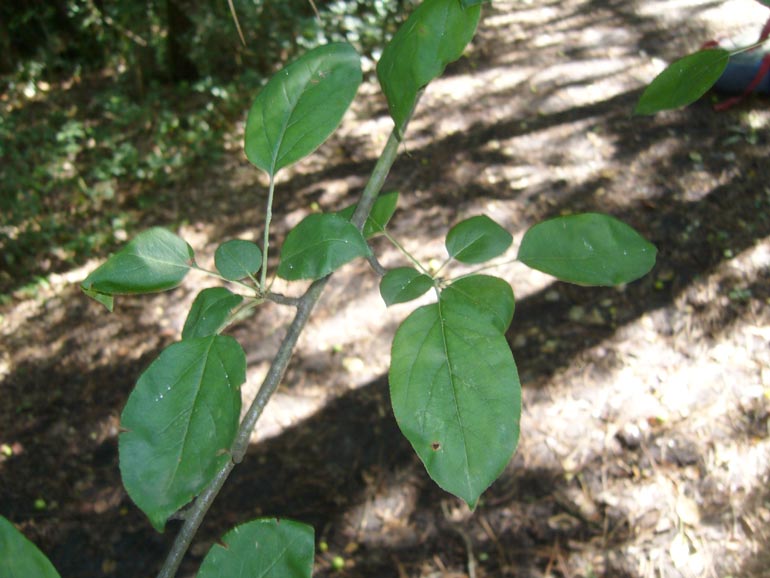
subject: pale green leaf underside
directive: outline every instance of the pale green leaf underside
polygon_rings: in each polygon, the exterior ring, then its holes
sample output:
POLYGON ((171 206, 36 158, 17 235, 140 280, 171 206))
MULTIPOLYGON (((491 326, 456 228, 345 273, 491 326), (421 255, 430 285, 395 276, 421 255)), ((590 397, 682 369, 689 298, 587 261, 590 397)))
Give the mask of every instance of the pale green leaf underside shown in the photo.
POLYGON ((49 560, 37 547, 15 528, 13 524, 4 517, 0 515, 0 577, 5 578, 60 578, 59 574, 49 560))
POLYGON ((245 153, 250 162, 271 175, 311 153, 336 129, 353 99, 362 80, 360 58, 353 47, 345 43, 332 43, 310 51, 275 74, 257 96, 249 113, 245 133, 245 153))
MULTIPOLYGON (((489 312, 495 309, 494 303, 487 304, 481 312, 476 302, 462 298, 466 292, 473 293, 474 278, 468 277, 460 290, 441 297, 438 303, 419 308, 402 323, 394 338, 389 375, 392 405, 399 426, 437 484, 474 507, 480 495, 499 475, 512 456, 518 443, 521 402, 520 382, 510 349, 498 322, 490 323, 489 312)), ((508 304, 498 312, 497 318, 507 317, 508 304)), ((500 295, 501 300, 508 301, 509 288, 500 295)))
POLYGON ((399 135, 403 135, 406 122, 414 108, 419 91, 435 78, 442 74, 447 64, 458 59, 474 35, 480 16, 480 6, 464 8, 458 0, 425 0, 417 7, 384 50, 377 67, 377 75, 388 102, 389 109, 399 135))
POLYGON ((565 281, 585 285, 612 286, 633 281, 643 276, 654 266, 656 258, 656 248, 632 228, 620 221, 607 215, 586 213, 552 219, 535 225, 524 234, 518 255, 519 260, 530 267, 551 275, 565 281))
POLYGON ((109 295, 122 294, 147 293, 170 289, 178 285, 189 271, 194 259, 192 248, 182 239, 165 229, 157 227, 141 233, 89 275, 80 286, 85 290, 109 295))
POLYGON ((133 501, 143 510, 158 531, 162 531, 168 517, 198 494, 228 458, 227 452, 236 434, 241 404, 240 386, 245 380, 245 355, 239 344, 231 337, 217 335, 181 341, 166 348, 141 376, 129 398, 121 417, 121 426, 125 431, 119 435, 120 467, 124 485, 133 501))
POLYGON ((268 518, 254 520, 233 529, 223 537, 220 544, 214 544, 201 565, 197 578, 311 578, 314 557, 314 532, 312 526, 285 519, 268 518))
POLYGON ((721 76, 728 63, 730 55, 728 51, 718 48, 699 51, 689 55, 672 63, 656 77, 644 91, 635 109, 636 114, 653 114, 660 111, 685 106, 697 100, 711 88, 721 76))

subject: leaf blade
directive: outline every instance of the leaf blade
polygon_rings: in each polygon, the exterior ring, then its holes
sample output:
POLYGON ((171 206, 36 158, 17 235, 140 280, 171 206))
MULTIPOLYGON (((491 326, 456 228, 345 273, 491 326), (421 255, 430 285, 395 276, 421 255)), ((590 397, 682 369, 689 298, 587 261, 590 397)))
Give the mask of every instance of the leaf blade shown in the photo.
POLYGON ((34 577, 39 578, 60 578, 59 574, 49 560, 38 547, 17 530, 11 522, 0 514, 0 576, 10 578, 34 577))
POLYGON ((504 253, 512 243, 513 239, 510 233, 486 215, 478 215, 465 220, 453 226, 448 233, 446 239, 446 247, 450 256, 461 262, 468 264, 478 264, 483 263, 504 253))
POLYGON ((184 240, 163 228, 155 227, 141 233, 85 278, 81 285, 82 290, 109 295, 147 293, 166 290, 176 287, 188 273, 194 260, 192 248, 184 240))
POLYGON ((433 279, 427 275, 422 273, 410 267, 403 267, 389 270, 380 281, 380 293, 386 305, 389 306, 410 301, 416 299, 424 294, 434 286, 433 279))
POLYGON ((220 273, 226 280, 233 281, 237 281, 257 272, 260 268, 262 264, 262 253, 258 246, 254 243, 249 241, 238 239, 234 239, 224 243, 217 248, 215 252, 215 266, 220 273))
POLYGON ((203 289, 196 297, 187 316, 182 332, 182 339, 190 339, 218 334, 229 317, 230 312, 243 301, 243 297, 235 294, 223 287, 203 289))
POLYGON ((730 53, 723 49, 718 48, 704 50, 688 55, 672 63, 655 78, 647 87, 640 98, 634 111, 635 114, 646 115, 653 114, 660 111, 685 106, 697 100, 713 86, 724 71, 729 61, 730 53))
POLYGON ((312 571, 314 552, 314 531, 311 526, 286 519, 265 518, 250 521, 235 528, 223 536, 220 544, 212 545, 201 566, 196 578, 249 578, 257 576, 261 578, 310 578, 312 571))
POLYGON ((256 97, 248 115, 245 133, 245 153, 249 161, 272 176, 280 169, 293 163, 314 151, 338 126, 353 99, 362 80, 360 58, 353 47, 345 43, 332 43, 311 50, 275 74, 256 97))
POLYGON ((521 402, 521 389, 516 366, 503 333, 483 316, 475 316, 475 303, 466 301, 458 291, 449 300, 442 294, 438 303, 418 308, 399 327, 393 342, 389 376, 392 406, 399 427, 423 462, 429 474, 440 487, 464 500, 473 508, 481 494, 499 475, 512 456, 518 443, 521 402))
POLYGON ((480 16, 479 5, 463 8, 458 0, 425 0, 415 9, 384 50, 377 66, 377 75, 388 102, 389 109, 399 135, 403 136, 406 123, 414 108, 419 91, 435 78, 442 74, 447 64, 458 59, 474 35, 480 16))
POLYGON ((140 377, 121 415, 121 426, 124 430, 119 437, 120 468, 124 485, 130 497, 148 517, 157 531, 162 532, 168 517, 197 495, 229 457, 226 452, 233 440, 237 429, 241 402, 240 386, 245 380, 245 353, 232 337, 216 335, 177 342, 165 349, 140 377))
POLYGON ((346 219, 336 214, 312 214, 301 221, 287 236, 281 250, 281 258, 277 273, 282 278, 287 280, 318 279, 329 274, 355 258, 369 256, 370 250, 360 231, 346 219))
MULTIPOLYGON (((379 195, 375 202, 365 223, 363 229, 364 236, 367 240, 379 234, 384 232, 386 227, 396 210, 399 194, 397 191, 379 195)), ((340 210, 337 214, 348 220, 351 219, 357 207, 357 203, 340 210)))
POLYGON ((643 276, 654 266, 657 252, 655 247, 625 223, 607 215, 592 213, 585 213, 547 220, 532 227, 524 234, 518 255, 519 260, 530 267, 568 282, 586 285, 612 286, 633 281, 643 276))

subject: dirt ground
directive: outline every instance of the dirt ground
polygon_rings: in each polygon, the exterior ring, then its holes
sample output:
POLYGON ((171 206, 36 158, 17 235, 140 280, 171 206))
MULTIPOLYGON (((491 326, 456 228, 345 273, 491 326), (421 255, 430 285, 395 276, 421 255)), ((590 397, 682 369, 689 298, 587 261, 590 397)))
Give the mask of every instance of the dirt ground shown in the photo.
MULTIPOLYGON (((578 211, 607 211, 633 225, 659 247, 659 263, 648 277, 621 289, 592 289, 561 284, 514 263, 497 271, 512 283, 519 303, 509 336, 523 384, 522 440, 516 456, 473 513, 431 482, 396 426, 389 407, 386 375, 390 338, 414 304, 385 308, 366 264, 351 264, 334 277, 301 342, 284 384, 269 406, 246 461, 234 471, 198 536, 179 576, 192 576, 212 542, 233 526, 259 515, 288 516, 314 525, 319 546, 314 575, 356 577, 753 577, 770 576, 770 162, 770 100, 751 99, 726 112, 714 113, 710 96, 685 110, 641 118, 630 115, 643 86, 667 62, 711 38, 760 30, 765 11, 754 1, 575 0, 538 2, 510 0, 486 5, 479 33, 465 57, 429 88, 386 188, 402 192, 391 233, 422 260, 442 259, 442 239, 450 223, 484 211, 513 231, 517 242, 528 226, 547 217, 578 211), (345 558, 344 570, 332 570, 334 556, 345 558)), ((80 295, 75 286, 98 262, 52 276, 35 298, 18 299, 3 309, 0 328, 0 510, 46 552, 65 578, 154 576, 179 524, 158 535, 121 489, 116 438, 120 412, 137 377, 159 351, 179 337, 187 308, 205 280, 191 276, 172 294, 119 299, 112 315, 80 295)), ((355 200, 391 127, 381 95, 367 85, 336 137, 280 180, 276 208, 277 239, 314 207, 333 211, 355 200)), ((179 230, 207 263, 219 239, 260 235, 266 181, 235 151, 207 177, 166 191, 146 223, 188 222, 179 230)), ((247 403, 258 387, 291 312, 270 304, 231 330, 248 351, 247 403)), ((378 240, 376 250, 385 265, 403 264, 398 252, 378 240)), ((301 286, 277 289, 299 295, 301 286)))

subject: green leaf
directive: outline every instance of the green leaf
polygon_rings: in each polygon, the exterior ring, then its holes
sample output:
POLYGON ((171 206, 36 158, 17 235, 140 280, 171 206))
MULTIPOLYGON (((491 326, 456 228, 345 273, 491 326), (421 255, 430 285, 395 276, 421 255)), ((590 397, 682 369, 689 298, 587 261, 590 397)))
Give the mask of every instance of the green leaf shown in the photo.
POLYGON ((59 574, 49 560, 37 547, 15 528, 13 524, 4 517, 0 515, 0 578, 60 578, 59 574))
POLYGON ((390 270, 382 278, 380 284, 380 292, 383 299, 387 306, 410 301, 419 297, 429 291, 433 286, 433 279, 427 275, 419 272, 413 268, 409 267, 403 267, 390 270))
POLYGON ((162 532, 168 517, 193 499, 208 483, 229 458, 227 453, 237 430, 241 403, 240 386, 245 380, 245 354, 239 344, 231 337, 217 335, 178 342, 166 348, 141 376, 129 398, 121 417, 121 426, 124 431, 119 437, 120 468, 125 488, 132 499, 146 514, 155 528, 162 532))
POLYGON ((226 534, 219 543, 213 545, 203 562, 196 578, 311 578, 314 557, 314 531, 311 526, 286 519, 266 518, 251 521, 235 528, 226 534))
POLYGON ((272 176, 280 169, 293 163, 314 151, 336 129, 353 99, 362 80, 360 58, 353 47, 344 43, 332 43, 310 51, 275 74, 257 96, 249 113, 245 131, 245 153, 249 161, 272 176))
POLYGON ((431 476, 439 486, 464 500, 473 508, 481 494, 499 475, 512 456, 518 442, 521 405, 521 390, 516 366, 500 324, 510 307, 510 287, 502 288, 498 295, 487 280, 468 277, 442 293, 438 303, 418 308, 402 323, 394 338, 389 376, 392 406, 400 429, 410 442, 431 476), (496 303, 500 300, 509 303, 498 311, 496 303), (466 295, 475 295, 477 283, 479 297, 468 299, 466 295), (496 320, 490 323, 490 313, 494 311, 496 320))
POLYGON ((535 225, 524 234, 518 255, 519 260, 530 267, 554 276, 564 281, 586 285, 612 286, 633 281, 645 275, 655 264, 656 248, 629 226, 610 216, 593 213, 587 213, 556 218, 535 225))
POLYGON ((441 297, 444 303, 455 304, 459 307, 467 307, 478 320, 491 325, 504 334, 512 321, 515 307, 515 301, 513 291, 507 282, 499 278, 486 275, 472 275, 457 280, 443 291, 441 297))
MULTIPOLYGON (((397 191, 379 195, 376 200, 364 225, 363 230, 363 235, 367 240, 379 234, 383 233, 387 225, 394 213, 397 205, 399 193, 397 191)), ((341 210, 337 214, 348 220, 351 219, 357 207, 357 203, 341 210)))
POLYGON ((232 281, 237 281, 257 272, 260 268, 262 263, 262 254, 259 248, 255 243, 246 240, 234 239, 226 242, 219 246, 215 253, 215 265, 220 274, 226 279, 232 281))
POLYGON ((243 298, 222 287, 203 289, 197 296, 186 319, 182 333, 182 339, 190 339, 218 334, 229 319, 230 312, 242 302, 243 298))
POLYGON ((442 74, 447 64, 458 59, 474 35, 480 16, 480 6, 463 8, 458 0, 426 0, 417 7, 384 50, 377 67, 377 74, 399 135, 403 136, 406 122, 414 108, 419 91, 435 78, 442 74))
MULTIPOLYGON (((141 233, 94 271, 83 282, 80 287, 91 297, 95 292, 107 295, 145 293, 167 290, 177 286, 184 278, 194 261, 194 255, 191 247, 182 239, 165 229, 157 227, 141 233)), ((109 307, 108 303, 99 298, 104 305, 109 307)))
POLYGON ((759 2, 764 5, 768 7, 770 7, 770 0, 756 0, 759 2))
POLYGON ((727 66, 730 55, 728 51, 721 49, 707 49, 689 55, 674 62, 659 74, 644 91, 635 109, 635 113, 644 115, 653 114, 662 110, 671 109, 685 106, 697 100, 710 89, 719 78, 727 66))
POLYGON ((109 312, 113 312, 114 306, 114 296, 87 289, 81 287, 81 289, 86 296, 96 301, 104 306, 109 312))
POLYGON ((360 231, 346 219, 336 214, 312 214, 301 221, 287 236, 281 251, 281 258, 277 273, 282 278, 287 280, 310 279, 317 279, 327 275, 355 258, 370 255, 370 250, 360 231))
POLYGON ((461 0, 461 4, 464 8, 468 8, 473 6, 480 5, 487 2, 489 2, 492 0, 461 0))
POLYGON ((447 235, 446 246, 450 256, 461 262, 471 264, 477 264, 485 262, 504 253, 512 243, 512 235, 486 215, 479 215, 465 220, 452 227, 447 235))

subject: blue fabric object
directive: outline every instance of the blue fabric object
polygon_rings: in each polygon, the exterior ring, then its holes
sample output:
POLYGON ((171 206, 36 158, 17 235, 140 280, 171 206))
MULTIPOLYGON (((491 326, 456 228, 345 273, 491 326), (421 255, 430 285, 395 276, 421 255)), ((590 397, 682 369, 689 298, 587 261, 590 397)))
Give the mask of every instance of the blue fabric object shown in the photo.
MULTIPOLYGON (((742 94, 755 77, 759 70, 762 59, 769 53, 766 51, 758 50, 738 54, 731 57, 725 71, 713 87, 718 91, 730 94, 742 94)), ((766 73, 757 88, 752 92, 766 95, 770 94, 770 73, 766 73)))

